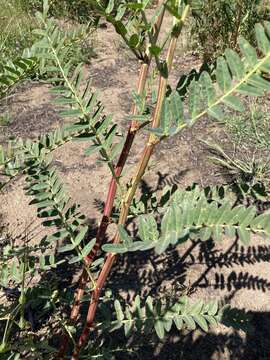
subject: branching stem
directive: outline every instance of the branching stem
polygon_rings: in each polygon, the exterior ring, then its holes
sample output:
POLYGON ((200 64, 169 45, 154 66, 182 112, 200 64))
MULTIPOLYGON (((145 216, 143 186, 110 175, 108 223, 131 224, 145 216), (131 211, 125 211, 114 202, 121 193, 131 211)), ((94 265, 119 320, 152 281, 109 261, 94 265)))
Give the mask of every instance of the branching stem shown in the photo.
MULTIPOLYGON (((117 183, 116 179, 120 177, 128 156, 136 134, 140 127, 140 124, 136 121, 132 121, 129 128, 123 148, 116 166, 115 165, 114 172, 115 176, 113 176, 110 182, 109 188, 101 222, 98 229, 96 237, 96 243, 92 251, 85 259, 85 263, 90 266, 94 259, 104 239, 108 225, 109 225, 111 213, 115 199, 117 187, 117 183)), ((78 316, 80 309, 80 301, 84 293, 86 285, 89 279, 87 269, 84 268, 79 280, 79 284, 75 294, 74 304, 73 305, 70 316, 70 320, 73 324, 78 316)), ((149 58, 147 62, 141 64, 137 89, 137 94, 142 95, 145 89, 151 58, 149 58)), ((58 356, 61 359, 65 353, 69 338, 68 334, 65 334, 63 338, 58 356)), ((137 115, 137 108, 134 104, 132 112, 133 115, 137 115)), ((159 18, 158 23, 160 24, 158 28, 159 30, 164 13, 162 13, 162 17, 159 18)))
MULTIPOLYGON (((96 283, 96 286, 92 294, 92 298, 89 305, 86 323, 81 335, 78 341, 71 360, 78 360, 80 351, 87 340, 90 330, 93 325, 97 308, 98 302, 102 289, 109 274, 116 257, 116 253, 109 253, 104 264, 96 283)), ((153 116, 152 125, 152 129, 159 127, 163 102, 165 97, 168 80, 168 75, 170 72, 178 38, 185 20, 189 11, 189 5, 186 5, 181 18, 176 25, 178 30, 172 32, 166 59, 167 73, 161 72, 160 75, 158 95, 158 99, 153 116)), ((155 146, 159 140, 154 134, 150 134, 150 135, 143 151, 130 187, 122 201, 118 225, 124 225, 127 217, 130 205, 135 194, 139 183, 143 176, 147 167, 155 146)), ((120 243, 120 236, 118 231, 114 238, 114 243, 120 243)))

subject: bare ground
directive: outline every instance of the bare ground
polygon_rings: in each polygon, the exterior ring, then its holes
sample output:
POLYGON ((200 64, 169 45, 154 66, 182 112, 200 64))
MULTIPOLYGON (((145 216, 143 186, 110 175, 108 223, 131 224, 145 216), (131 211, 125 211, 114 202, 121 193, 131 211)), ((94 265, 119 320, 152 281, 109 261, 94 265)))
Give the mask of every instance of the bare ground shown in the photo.
MULTIPOLYGON (((213 247, 211 243, 187 243, 161 257, 157 257, 151 254, 125 256, 120 258, 112 273, 110 284, 122 296, 132 298, 136 292, 143 296, 158 293, 164 296, 177 296, 192 289, 190 297, 195 298, 211 299, 216 298, 229 303, 237 308, 244 309, 251 315, 251 322, 255 331, 246 335, 241 331, 234 331, 221 326, 207 334, 198 331, 184 336, 175 333, 163 342, 159 342, 154 338, 144 339, 146 345, 138 353, 138 359, 230 359, 263 360, 270 359, 270 262, 270 245, 266 240, 254 238, 250 247, 244 247, 236 242, 225 241, 213 247)), ((222 140, 222 131, 214 122, 204 119, 196 127, 168 140, 157 147, 141 189, 158 190, 167 184, 182 187, 197 183, 203 186, 222 182, 221 178, 217 176, 215 168, 210 164, 199 140, 213 137, 217 140, 222 140)), ((86 75, 92 76, 93 87, 100 91, 100 98, 104 104, 107 112, 111 112, 124 129, 128 126, 123 120, 124 115, 128 113, 131 107, 130 92, 136 85, 138 70, 136 62, 130 58, 110 28, 98 30, 96 52, 97 56, 85 70, 86 75)), ((94 228, 102 215, 100 205, 105 201, 106 191, 110 177, 106 168, 95 161, 96 157, 89 158, 84 155, 85 143, 71 143, 55 152, 54 161, 72 198, 81 205, 81 209, 94 228)), ((11 137, 34 137, 60 125, 62 121, 51 103, 51 96, 47 85, 30 83, 17 90, 15 94, 2 105, 2 111, 9 111, 13 121, 9 126, 0 128, 0 143, 11 137)), ((37 242, 46 233, 36 218, 34 208, 28 205, 29 201, 23 190, 24 182, 22 176, 11 183, 1 196, 1 212, 6 232, 16 239, 27 231, 33 240, 37 242)), ((172 77, 172 84, 176 84, 182 74, 200 66, 200 61, 191 54, 183 55, 179 52, 176 57, 172 77)), ((137 138, 127 164, 127 171, 133 168, 139 157, 146 135, 141 133, 137 138)))

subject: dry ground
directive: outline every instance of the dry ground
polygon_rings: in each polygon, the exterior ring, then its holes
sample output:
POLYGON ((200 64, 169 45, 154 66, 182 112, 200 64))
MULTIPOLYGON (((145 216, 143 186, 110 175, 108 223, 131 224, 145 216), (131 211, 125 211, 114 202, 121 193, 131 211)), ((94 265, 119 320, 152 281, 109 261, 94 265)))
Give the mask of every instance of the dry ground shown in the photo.
MULTIPOLYGON (((222 326, 206 334, 196 332, 184 337, 174 334, 163 343, 157 343, 155 339, 146 339, 144 349, 138 353, 139 359, 229 359, 262 360, 270 359, 270 249, 269 242, 254 238, 251 247, 243 247, 239 244, 228 241, 218 244, 213 248, 211 244, 185 244, 161 257, 134 255, 122 257, 114 269, 110 282, 121 295, 133 297, 135 292, 145 295, 158 292, 166 296, 177 296, 186 288, 194 288, 191 297, 209 299, 216 298, 228 302, 232 305, 250 312, 255 333, 246 335, 242 331, 234 332, 222 326)), ((195 182, 204 185, 223 181, 215 173, 215 168, 210 165, 199 139, 207 139, 211 136, 219 140, 222 136, 222 132, 216 124, 205 118, 194 128, 159 145, 156 150, 143 183, 143 188, 159 189, 166 184, 176 184, 181 187, 185 187, 195 182)), ((124 129, 128 126, 122 118, 131 109, 130 91, 135 88, 138 72, 137 65, 119 42, 111 27, 97 31, 97 56, 85 70, 86 75, 92 77, 93 85, 100 93, 100 98, 104 104, 107 112, 111 112, 124 129)), ((104 200, 109 179, 109 173, 105 167, 95 162, 96 158, 84 156, 85 143, 72 143, 56 151, 54 155, 54 161, 72 198, 81 205, 81 211, 87 215, 94 228, 101 216, 100 205, 104 200)), ((0 142, 4 142, 10 136, 34 137, 52 128, 56 128, 62 121, 53 107, 47 85, 31 83, 20 88, 7 102, 2 104, 2 111, 9 111, 13 121, 9 126, 0 128, 0 142)), ((38 241, 46 233, 36 219, 34 208, 29 206, 29 198, 25 197, 23 189, 23 178, 18 178, 1 195, 1 212, 6 230, 14 239, 25 233, 26 226, 34 241, 38 241)), ((175 85, 182 74, 200 66, 200 61, 190 54, 183 56, 180 51, 176 57, 171 81, 175 85)), ((131 170, 139 157, 146 135, 141 133, 137 138, 126 168, 131 170)))

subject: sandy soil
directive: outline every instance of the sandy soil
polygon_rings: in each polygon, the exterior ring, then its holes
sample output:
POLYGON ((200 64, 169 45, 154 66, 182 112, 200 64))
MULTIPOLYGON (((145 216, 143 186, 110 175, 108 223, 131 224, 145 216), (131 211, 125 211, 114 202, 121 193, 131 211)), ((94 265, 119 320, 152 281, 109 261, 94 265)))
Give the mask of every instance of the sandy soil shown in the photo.
MULTIPOLYGON (((270 359, 270 262, 270 249, 269 241, 254 238, 250 247, 243 247, 239 244, 226 241, 213 247, 211 243, 188 243, 180 246, 161 257, 157 257, 152 254, 125 256, 120 258, 110 279, 110 283, 121 295, 133 297, 135 292, 144 296, 160 292, 164 296, 171 294, 177 296, 185 289, 193 289, 190 297, 208 299, 217 298, 249 312, 255 333, 246 335, 242 332, 236 332, 221 326, 207 334, 196 332, 184 337, 174 334, 162 343, 157 343, 155 339, 146 339, 144 350, 138 353, 139 359, 229 359, 262 360, 270 359)), ((166 184, 185 187, 195 182, 203 185, 217 183, 223 181, 215 174, 215 168, 208 162, 204 149, 198 140, 214 137, 218 140, 223 134, 214 122, 204 119, 194 128, 159 145, 156 150, 142 185, 153 190, 162 188, 166 184)), ((109 27, 98 31, 95 51, 98 55, 84 71, 93 78, 93 87, 100 91, 100 98, 103 102, 107 113, 112 112, 124 130, 127 126, 123 118, 131 109, 130 91, 135 88, 138 72, 137 63, 133 60, 119 42, 112 29, 109 27)), ((54 161, 72 198, 81 205, 81 209, 95 227, 101 216, 100 204, 104 202, 108 183, 110 178, 107 169, 102 165, 96 163, 97 158, 93 156, 89 158, 84 155, 84 148, 88 145, 80 143, 72 143, 54 152, 54 161)), ((9 137, 34 137, 58 126, 63 122, 51 102, 48 85, 32 83, 22 86, 2 107, 3 112, 8 110, 14 120, 8 127, 0 128, 0 143, 9 137)), ((28 206, 29 200, 23 192, 24 182, 21 176, 11 183, 1 196, 1 212, 6 231, 15 239, 23 235, 27 226, 32 240, 36 242, 46 233, 36 218, 34 207, 28 206)), ((200 66, 200 61, 190 54, 183 56, 179 50, 175 62, 171 80, 174 87, 182 74, 200 66)), ((127 164, 127 170, 132 169, 139 156, 147 134, 140 134, 136 140, 127 164)))

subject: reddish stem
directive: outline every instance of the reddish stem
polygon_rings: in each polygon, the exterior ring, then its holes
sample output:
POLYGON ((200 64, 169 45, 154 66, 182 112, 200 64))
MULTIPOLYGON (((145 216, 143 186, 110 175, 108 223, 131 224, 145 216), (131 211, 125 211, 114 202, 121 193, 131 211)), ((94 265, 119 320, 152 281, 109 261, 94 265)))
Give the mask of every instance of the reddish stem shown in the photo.
POLYGON ((92 327, 101 291, 108 276, 115 259, 115 254, 110 253, 106 259, 105 266, 103 266, 102 270, 98 278, 96 285, 96 287, 92 293, 92 297, 91 302, 89 306, 88 312, 87 321, 84 328, 82 333, 77 343, 72 356, 71 360, 78 360, 79 356, 80 350, 87 340, 91 327, 92 327))
MULTIPOLYGON (((92 297, 89 306, 86 322, 81 335, 79 338, 74 350, 71 360, 78 360, 81 349, 86 342, 89 335, 90 331, 93 326, 99 299, 103 287, 112 267, 116 257, 117 253, 109 253, 96 282, 96 286, 92 293, 92 297)), ((160 141, 155 135, 151 133, 141 155, 136 172, 132 179, 130 187, 122 201, 121 211, 119 217, 118 225, 124 225, 126 221, 130 205, 139 183, 143 176, 148 165, 155 146, 160 141)), ((163 102, 166 95, 166 90, 169 77, 160 72, 160 78, 157 103, 154 112, 152 122, 152 128, 155 129, 160 126, 160 122, 163 102)), ((178 24, 178 31, 172 32, 169 46, 167 52, 166 62, 168 70, 168 75, 170 72, 178 38, 181 32, 183 24, 189 12, 189 5, 186 5, 183 11, 182 17, 178 24)), ((115 244, 120 242, 120 236, 118 231, 113 240, 115 244)))
MULTIPOLYGON (((110 217, 114 202, 117 188, 117 183, 115 178, 112 178, 110 184, 101 222, 96 237, 96 243, 92 251, 85 259, 86 264, 89 266, 93 261, 102 243, 106 233, 106 231, 110 221, 110 217)), ((115 171, 116 177, 120 177, 130 151, 134 138, 139 127, 139 123, 136 121, 132 121, 127 134, 125 143, 116 166, 115 171)), ((79 280, 79 285, 75 295, 75 301, 71 313, 70 319, 73 323, 78 315, 80 307, 80 300, 83 295, 88 279, 88 275, 85 268, 79 280)), ((151 54, 145 62, 141 64, 137 88, 138 95, 142 95, 144 91, 152 57, 151 54)), ((155 43, 157 41, 163 19, 165 9, 164 8, 158 18, 154 27, 154 34, 153 39, 155 43)), ((133 116, 137 114, 137 110, 136 105, 134 105, 132 111, 133 116)))
MULTIPOLYGON (((101 222, 96 237, 96 243, 92 251, 85 259, 86 265, 90 266, 102 244, 110 221, 110 217, 116 195, 117 185, 116 179, 112 177, 110 184, 101 222)), ((139 123, 136 121, 132 121, 127 134, 126 140, 115 169, 116 177, 120 177, 130 151, 134 138, 139 127, 139 123)), ((75 322, 78 316, 80 309, 80 301, 84 293, 86 285, 88 281, 88 274, 86 268, 84 268, 79 280, 79 284, 75 294, 75 298, 70 317, 71 324, 75 322)), ((145 87, 152 56, 150 55, 146 61, 141 65, 137 90, 138 94, 142 95, 145 87)), ((164 15, 165 10, 164 7, 154 26, 154 32, 153 39, 155 43, 157 41, 164 15)), ((62 359, 66 351, 69 340, 68 334, 64 334, 58 355, 58 359, 62 359)), ((96 299, 97 304, 101 289, 105 281, 108 274, 103 278, 105 279, 101 287, 97 286, 92 297, 96 299)), ((111 268, 114 260, 114 256, 111 260, 109 255, 105 261, 111 261, 111 268)), ((137 113, 137 107, 134 105, 132 112, 135 116, 137 113)), ((162 4, 162 1, 158 2, 162 4)), ((103 267, 101 274, 104 269, 103 267)), ((109 274, 110 269, 108 270, 109 274)))
MULTIPOLYGON (((110 184, 105 205, 101 222, 97 232, 95 245, 92 251, 85 259, 85 265, 90 266, 102 244, 104 238, 110 221, 110 217, 116 195, 117 185, 116 179, 112 177, 110 184)), ((132 121, 128 131, 124 145, 115 169, 115 173, 116 177, 120 177, 128 156, 136 133, 138 129, 138 125, 137 121, 132 121)), ((80 309, 80 301, 84 293, 88 280, 88 271, 84 268, 79 280, 79 284, 75 294, 74 304, 73 305, 70 316, 70 322, 74 323, 78 316, 80 309)), ((140 95, 142 94, 144 90, 149 69, 149 62, 141 65, 139 77, 137 90, 140 95)), ((63 337, 58 355, 59 360, 64 357, 69 340, 69 335, 64 333, 63 337)), ((135 104, 131 113, 136 116, 137 110, 135 104)))
MULTIPOLYGON (((95 316, 100 295, 106 280, 110 272, 114 262, 117 254, 113 253, 109 253, 103 266, 101 272, 98 277, 95 288, 92 293, 92 297, 89 306, 88 310, 87 319, 83 330, 74 350, 71 360, 78 360, 80 351, 82 347, 85 343, 89 335, 90 331, 93 326, 95 316)), ((148 162, 145 159, 149 160, 153 151, 155 144, 147 144, 143 151, 142 160, 139 167, 141 167, 143 174, 148 162)), ((128 213, 129 205, 127 205, 120 214, 119 223, 124 224, 126 217, 128 213)), ((113 243, 119 243, 120 239, 118 232, 114 239, 113 243)), ((130 198, 133 198, 132 194, 130 198)))
MULTIPOLYGON (((101 246, 106 233, 106 231, 110 221, 110 217, 116 195, 117 185, 116 179, 112 177, 110 184, 105 205, 101 222, 97 232, 96 241, 95 245, 93 249, 89 255, 85 259, 86 265, 89 266, 93 261, 97 253, 101 246)), ((133 121, 130 126, 126 138, 125 143, 116 166, 115 168, 115 172, 116 178, 120 176, 129 154, 138 126, 137 122, 133 121)), ((88 279, 88 274, 86 269, 84 269, 81 278, 79 282, 79 289, 75 297, 75 302, 72 310, 70 319, 73 321, 77 318, 79 312, 80 304, 80 299, 82 295, 80 290, 84 289, 88 279)), ((149 66, 146 62, 141 65, 138 86, 138 94, 142 94, 145 87, 149 66)), ((132 112, 134 116, 137 112, 135 104, 132 112)))

